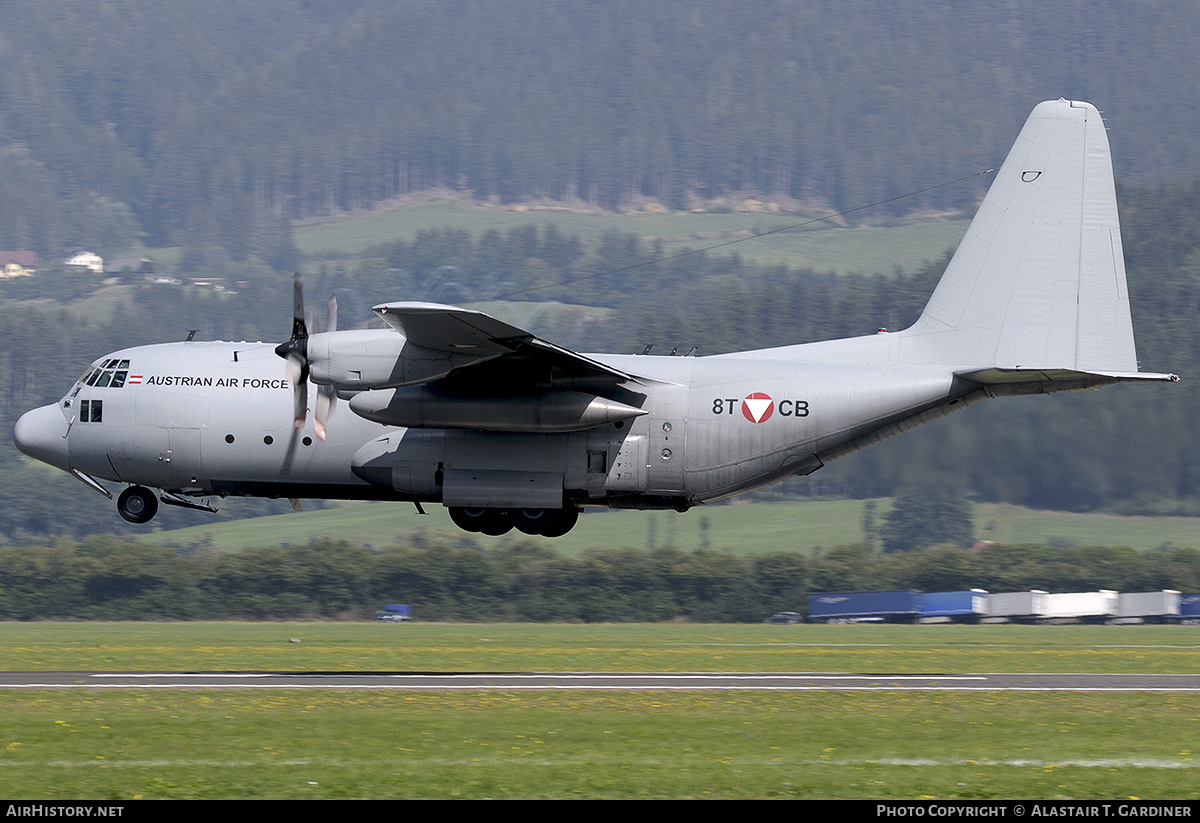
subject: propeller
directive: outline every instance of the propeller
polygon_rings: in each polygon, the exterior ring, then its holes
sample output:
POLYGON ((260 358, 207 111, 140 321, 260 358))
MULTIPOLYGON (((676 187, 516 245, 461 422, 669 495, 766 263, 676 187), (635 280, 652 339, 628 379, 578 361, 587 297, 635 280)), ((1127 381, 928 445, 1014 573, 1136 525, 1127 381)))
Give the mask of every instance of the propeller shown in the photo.
POLYGON ((275 353, 287 361, 287 378, 293 390, 294 410, 294 431, 303 428, 307 412, 308 357, 307 353, 308 333, 304 318, 303 289, 301 275, 297 272, 294 280, 293 303, 293 325, 291 338, 275 348, 275 353))
MULTIPOLYGON (((294 435, 304 427, 308 410, 308 383, 309 373, 308 342, 309 336, 305 320, 302 278, 298 271, 294 279, 293 302, 293 325, 291 338, 275 348, 275 353, 287 361, 287 377, 293 391, 294 423, 294 435)), ((327 423, 336 405, 336 388, 331 385, 320 385, 318 389, 314 427, 314 431, 319 440, 325 440, 327 432, 327 423)), ((326 331, 337 331, 337 308, 336 297, 330 298, 326 331)), ((290 467, 292 452, 290 447, 285 467, 290 467)))

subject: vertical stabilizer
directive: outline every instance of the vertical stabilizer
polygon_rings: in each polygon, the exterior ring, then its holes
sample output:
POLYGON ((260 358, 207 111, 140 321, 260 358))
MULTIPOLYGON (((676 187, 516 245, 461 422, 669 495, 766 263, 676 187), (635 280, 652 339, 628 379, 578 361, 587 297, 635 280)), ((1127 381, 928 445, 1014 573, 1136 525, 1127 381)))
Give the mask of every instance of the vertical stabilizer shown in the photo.
POLYGON ((918 322, 904 333, 910 361, 956 363, 1011 369, 1055 369, 1131 373, 1137 368, 1109 146, 1102 118, 1091 104, 1061 99, 1039 104, 1029 117, 918 322))

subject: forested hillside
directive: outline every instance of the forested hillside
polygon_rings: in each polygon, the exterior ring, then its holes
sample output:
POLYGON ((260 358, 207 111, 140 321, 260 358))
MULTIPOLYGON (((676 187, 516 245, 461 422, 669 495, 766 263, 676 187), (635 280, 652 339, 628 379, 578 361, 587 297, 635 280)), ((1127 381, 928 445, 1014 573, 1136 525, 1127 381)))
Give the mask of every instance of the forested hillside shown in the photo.
MULTIPOLYGON (((332 4, 284 0, 226 0, 222 3, 43 0, 0 5, 0 247, 56 254, 66 245, 89 245, 109 254, 137 241, 221 248, 234 260, 281 258, 288 220, 364 206, 394 196, 441 185, 500 202, 549 197, 610 208, 636 207, 645 197, 674 208, 710 205, 732 192, 751 193, 786 204, 851 208, 970 174, 1000 161, 1021 121, 1037 101, 1062 95, 1093 101, 1120 126, 1112 133, 1118 178, 1134 184, 1156 184, 1200 173, 1194 57, 1200 45, 1200 5, 1183 0, 1133 4, 1111 0, 843 3, 826 0, 777 0, 748 4, 682 0, 558 3, 545 0, 356 0, 332 4)), ((903 211, 968 207, 983 189, 977 184, 937 190, 898 205, 903 211)))

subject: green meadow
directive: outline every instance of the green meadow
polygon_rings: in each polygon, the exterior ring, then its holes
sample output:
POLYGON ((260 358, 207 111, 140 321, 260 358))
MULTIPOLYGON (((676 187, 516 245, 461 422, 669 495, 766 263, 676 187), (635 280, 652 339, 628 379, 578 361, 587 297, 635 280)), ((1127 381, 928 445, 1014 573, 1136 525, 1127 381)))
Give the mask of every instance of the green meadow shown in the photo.
MULTIPOLYGON (((862 520, 865 500, 800 500, 788 502, 737 502, 693 509, 685 513, 587 510, 573 531, 560 539, 528 538, 515 532, 498 538, 458 531, 440 505, 427 505, 424 517, 409 503, 352 503, 329 509, 294 512, 266 517, 213 523, 176 530, 150 533, 145 539, 172 545, 189 545, 204 541, 224 550, 302 543, 330 536, 363 545, 386 546, 419 538, 453 543, 467 537, 485 549, 505 541, 532 539, 541 541, 563 555, 578 556, 590 546, 643 548, 671 545, 685 552, 701 548, 741 555, 793 551, 809 555, 818 547, 863 543, 862 520)), ((976 539, 1005 543, 1113 546, 1129 546, 1142 551, 1168 544, 1178 547, 1200 547, 1200 517, 1134 516, 1039 511, 1006 504, 980 504, 975 506, 976 539)), ((877 519, 888 510, 889 500, 877 500, 877 519)))
POLYGON ((586 243, 596 242, 608 230, 635 234, 647 240, 661 239, 668 253, 735 242, 714 250, 718 254, 736 253, 761 264, 780 264, 823 271, 891 274, 897 264, 909 272, 928 260, 937 259, 958 244, 970 220, 961 217, 935 218, 847 228, 827 220, 814 222, 820 215, 765 213, 707 213, 677 212, 633 215, 573 212, 562 209, 526 209, 502 208, 449 198, 365 213, 328 223, 299 227, 294 232, 296 246, 312 258, 343 260, 363 257, 371 247, 398 240, 412 241, 420 231, 452 226, 478 236, 491 229, 504 233, 520 227, 552 225, 566 236, 578 236, 586 243), (763 239, 746 239, 772 231, 779 232, 763 239))
POLYGON ((5 623, 0 641, 0 671, 177 671, 481 672, 666 671, 941 673, 987 672, 1200 673, 1200 629, 1189 626, 824 625, 706 624, 666 623, 649 624, 413 623, 296 622, 64 623, 5 623))
MULTIPOLYGON (((1184 799, 1200 797, 1195 742, 1200 734, 1200 696, 1188 693, 550 691, 533 693, 408 693, 395 691, 119 690, 0 690, 0 784, 9 799, 378 798, 609 798, 1184 799)), ((1192 627, 817 626, 605 625, 600 626, 289 624, 88 624, 5 624, 0 650, 3 668, 379 670, 827 670, 868 672, 945 671, 1198 671, 1200 636, 1192 627)))

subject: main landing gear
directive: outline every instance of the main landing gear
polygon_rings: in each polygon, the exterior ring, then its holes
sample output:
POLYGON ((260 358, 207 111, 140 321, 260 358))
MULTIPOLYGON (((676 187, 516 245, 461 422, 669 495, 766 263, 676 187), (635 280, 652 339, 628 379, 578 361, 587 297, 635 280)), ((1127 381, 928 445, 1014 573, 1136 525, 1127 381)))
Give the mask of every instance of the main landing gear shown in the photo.
POLYGON ((463 530, 496 536, 505 534, 515 527, 525 534, 549 537, 560 537, 570 531, 577 522, 580 512, 574 507, 559 509, 507 509, 456 507, 449 507, 448 511, 453 522, 463 530))
POLYGON ((120 495, 117 502, 118 512, 126 521, 137 524, 144 524, 153 518, 158 510, 158 500, 153 491, 145 487, 135 485, 124 490, 120 495))

